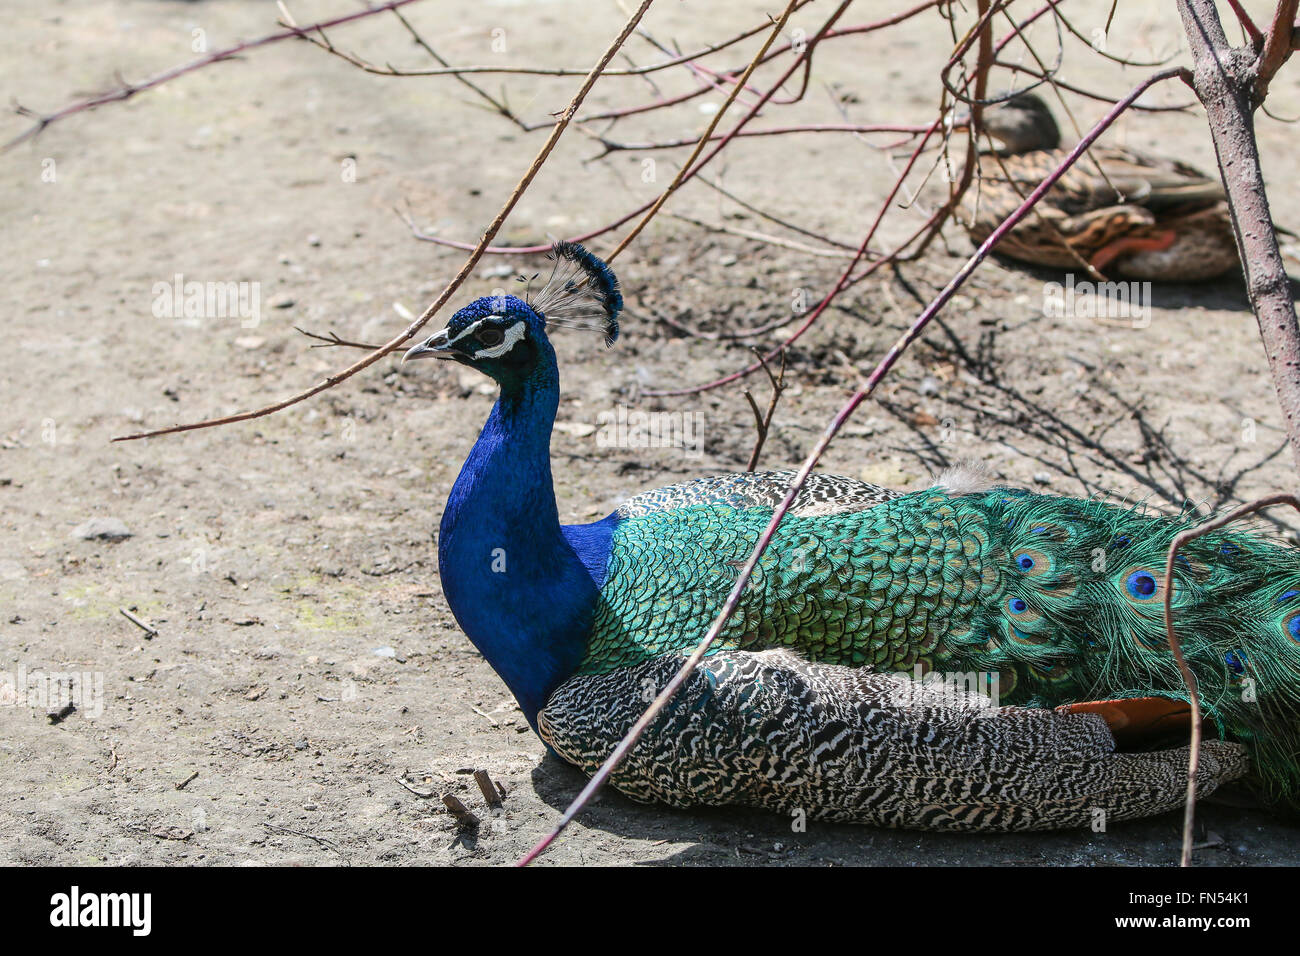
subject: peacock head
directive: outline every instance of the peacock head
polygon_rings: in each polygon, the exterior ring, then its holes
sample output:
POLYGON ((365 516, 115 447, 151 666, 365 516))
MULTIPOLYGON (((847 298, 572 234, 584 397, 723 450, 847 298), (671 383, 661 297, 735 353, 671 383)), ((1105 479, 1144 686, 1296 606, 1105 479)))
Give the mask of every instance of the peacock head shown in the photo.
POLYGON ((429 357, 451 359, 489 375, 505 389, 525 382, 543 361, 554 361, 546 330, 555 326, 602 332, 606 345, 613 345, 619 330, 617 319, 623 304, 617 278, 605 263, 576 243, 560 242, 547 254, 552 263, 548 279, 538 294, 519 297, 502 293, 477 299, 454 314, 447 326, 406 352, 403 360, 429 357))

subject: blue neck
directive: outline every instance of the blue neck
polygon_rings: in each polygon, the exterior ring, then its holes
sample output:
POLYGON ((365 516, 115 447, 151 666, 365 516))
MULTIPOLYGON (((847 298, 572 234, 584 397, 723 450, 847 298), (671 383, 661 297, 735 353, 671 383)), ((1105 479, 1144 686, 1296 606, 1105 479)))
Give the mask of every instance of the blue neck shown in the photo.
POLYGON ((584 655, 615 518, 584 526, 560 527, 550 470, 549 443, 558 403, 559 385, 554 356, 548 344, 535 370, 524 382, 504 389, 452 489, 442 520, 439 538, 439 567, 444 593, 460 626, 514 694, 530 724, 536 729, 536 715, 553 689, 573 672, 584 655))

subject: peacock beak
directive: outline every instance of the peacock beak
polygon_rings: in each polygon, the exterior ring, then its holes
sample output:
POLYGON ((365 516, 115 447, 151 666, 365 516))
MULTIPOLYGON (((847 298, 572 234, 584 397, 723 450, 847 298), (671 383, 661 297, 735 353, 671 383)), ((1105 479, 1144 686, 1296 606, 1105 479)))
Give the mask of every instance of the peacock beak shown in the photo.
POLYGON ((442 329, 404 353, 402 361, 405 362, 414 358, 454 358, 456 354, 450 351, 450 338, 447 329, 442 329))

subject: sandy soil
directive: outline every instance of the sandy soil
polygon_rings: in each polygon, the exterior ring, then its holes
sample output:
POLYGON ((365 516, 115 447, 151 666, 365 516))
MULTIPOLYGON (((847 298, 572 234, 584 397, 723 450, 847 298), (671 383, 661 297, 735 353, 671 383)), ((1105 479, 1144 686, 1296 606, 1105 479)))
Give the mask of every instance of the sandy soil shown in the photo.
MULTIPOLYGON (((441 597, 433 543, 443 499, 493 400, 483 383, 457 369, 389 360, 322 396, 269 419, 144 443, 108 444, 116 434, 258 406, 314 382, 349 356, 310 348, 293 325, 376 341, 404 326, 394 304, 418 313, 462 262, 461 254, 414 240, 392 209, 407 202, 421 226, 474 240, 541 144, 475 104, 454 81, 371 77, 302 44, 282 44, 56 126, 0 160, 0 260, 10 305, 0 424, 0 495, 6 544, 0 555, 0 671, 88 673, 102 682, 101 714, 86 706, 55 725, 38 706, 0 706, 0 863, 506 863, 539 839, 582 783, 579 773, 546 756, 499 681, 456 627, 441 597), (180 274, 188 280, 260 283, 261 322, 156 315, 154 286, 180 274), (440 806, 398 785, 399 773, 420 791, 457 792, 484 822, 464 833, 440 806), (503 811, 488 811, 469 773, 483 768, 507 790, 503 811), (75 536, 89 519, 120 520, 132 535, 116 542, 75 536), (118 612, 123 607, 158 628, 151 640, 118 612)), ((824 469, 907 486, 958 458, 982 459, 1002 478, 1075 495, 1105 490, 1177 509, 1185 498, 1216 507, 1278 488, 1292 478, 1263 357, 1239 281, 1157 289, 1149 328, 1042 315, 1045 275, 989 262, 827 454, 824 469)), ((605 513, 623 496, 683 477, 744 467, 754 434, 739 388, 656 402, 641 391, 704 381, 747 361, 749 342, 682 336, 657 316, 712 332, 757 326, 786 314, 796 289, 823 294, 843 264, 663 217, 617 263, 630 303, 623 341, 611 352, 581 334, 559 339, 565 390, 553 452, 562 517, 581 522, 605 513), (591 426, 615 405, 703 414, 704 451, 598 447, 591 426)), ((1176 816, 1094 832, 966 838, 821 825, 793 834, 785 820, 751 812, 672 812, 605 795, 546 858, 547 863, 756 864, 1168 863, 1176 858, 1176 816)), ((26 2, 0 35, 5 95, 38 110, 189 59, 196 28, 212 48, 272 30, 276 10, 267 2, 26 2)), ((795 349, 764 466, 789 467, 970 245, 956 229, 922 261, 854 288, 795 349)), ((728 187, 774 213, 855 243, 893 175, 886 155, 846 135, 746 140, 713 170, 728 187)), ((410 15, 452 62, 589 64, 623 21, 613 4, 547 3, 424 4, 410 15)), ((931 15, 822 60, 807 100, 766 122, 841 122, 826 83, 859 122, 920 122, 933 107, 948 28, 931 15)), ((657 181, 645 183, 642 153, 587 163, 595 144, 571 131, 501 234, 513 244, 586 230, 652 197, 676 168, 680 151, 656 150, 657 181)), ((1300 833, 1263 813, 1204 807, 1206 864, 1300 864, 1300 833)), ((689 49, 777 11, 771 3, 660 4, 646 25, 689 49)), ((1212 168, 1210 141, 1198 117, 1157 113, 1126 119, 1116 136, 1212 168)), ((1260 132, 1278 221, 1300 225, 1300 199, 1289 176, 1295 128, 1264 120, 1260 132)), ((423 64, 394 21, 370 20, 334 38, 378 61, 423 64)), ((701 186, 690 186, 669 210, 742 229, 779 231, 701 186)), ((564 105, 577 80, 510 77, 510 102, 533 121, 564 105)), ((1174 14, 1125 10, 1114 35, 1139 52, 1177 42, 1174 14)), ((708 117, 695 106, 616 128, 628 141, 697 134, 708 117)), ((486 293, 535 259, 488 259, 455 301, 486 293)), ((641 79, 608 80, 593 91, 592 110, 653 95, 641 79)), ((1300 115, 1300 69, 1274 81, 1275 112, 1300 115)), ((1143 72, 1102 64, 1086 74, 1096 88, 1122 92, 1143 72)), ((864 3, 845 22, 864 22, 902 4, 864 3)), ((348 7, 296 2, 301 23, 348 7)), ((881 242, 918 224, 917 212, 899 212, 881 242)), ((660 74, 666 92, 689 88, 689 75, 660 74)), ((808 32, 825 16, 818 5, 795 19, 808 32)), ((1081 124, 1099 116, 1098 104, 1076 99, 1081 124)), ((640 64, 658 55, 640 41, 629 49, 640 64)), ((0 123, 6 139, 27 122, 11 115, 0 123)))

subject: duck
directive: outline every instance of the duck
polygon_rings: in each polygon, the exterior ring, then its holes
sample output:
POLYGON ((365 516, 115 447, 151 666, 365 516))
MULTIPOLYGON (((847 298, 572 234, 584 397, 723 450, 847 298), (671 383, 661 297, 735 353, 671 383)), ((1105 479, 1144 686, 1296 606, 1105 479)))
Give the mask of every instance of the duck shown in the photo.
MULTIPOLYGON (((1211 279, 1241 268, 1223 182, 1183 162, 1121 147, 1094 145, 1047 191, 1031 212, 995 246, 996 253, 1022 262, 1055 269, 1086 269, 1096 276, 1160 282, 1184 282, 1211 279)), ((1047 104, 1035 93, 1022 93, 984 111, 983 128, 996 145, 978 155, 978 180, 968 190, 964 201, 965 227, 974 243, 981 244, 1066 157, 1059 128, 1047 104)), ((969 128, 969 118, 958 118, 952 127, 969 128)))

